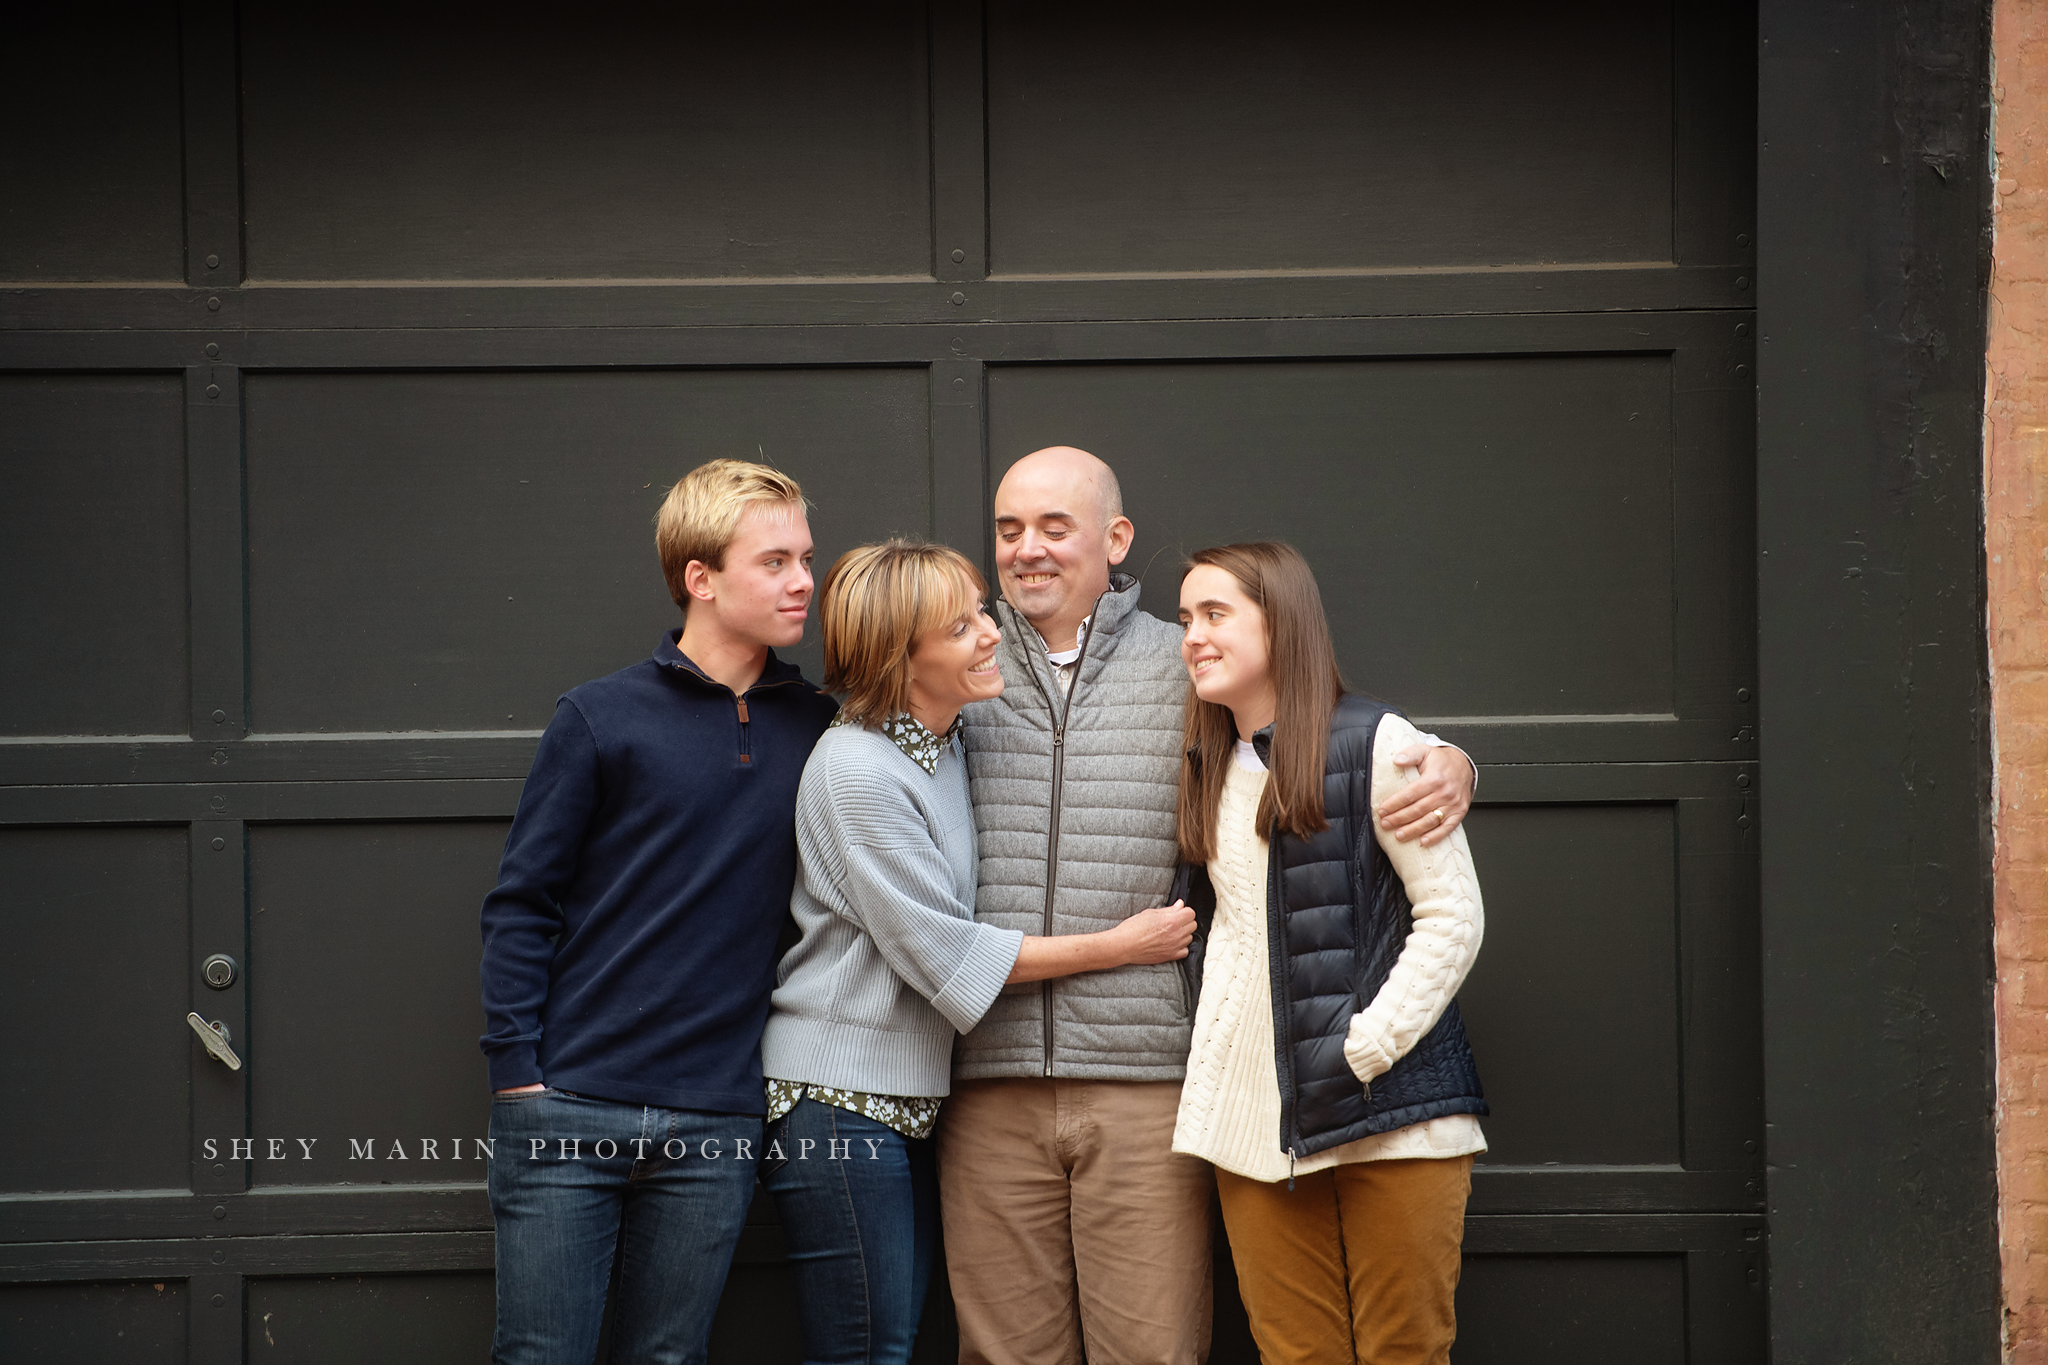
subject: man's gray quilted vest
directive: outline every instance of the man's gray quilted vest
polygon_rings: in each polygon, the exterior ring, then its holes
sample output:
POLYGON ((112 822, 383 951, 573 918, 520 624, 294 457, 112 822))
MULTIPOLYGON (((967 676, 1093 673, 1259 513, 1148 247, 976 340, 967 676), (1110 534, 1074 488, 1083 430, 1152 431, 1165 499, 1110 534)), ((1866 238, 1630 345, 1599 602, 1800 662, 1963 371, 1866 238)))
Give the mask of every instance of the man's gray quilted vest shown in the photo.
MULTIPOLYGON (((1165 904, 1176 867, 1175 812, 1186 676, 1180 658, 1180 629, 1138 610, 1139 584, 1119 573, 1091 616, 1070 698, 1064 698, 1037 631, 1005 601, 994 607, 1004 637, 997 653, 1006 688, 1001 697, 966 707, 965 747, 979 842, 978 921, 1034 935, 1074 934, 1106 929, 1144 908, 1165 904)), ((1124 968, 1008 987, 981 1021, 955 1048, 955 1078, 1032 1077, 1180 1081, 1190 1047, 1192 988, 1179 962, 1124 968)))

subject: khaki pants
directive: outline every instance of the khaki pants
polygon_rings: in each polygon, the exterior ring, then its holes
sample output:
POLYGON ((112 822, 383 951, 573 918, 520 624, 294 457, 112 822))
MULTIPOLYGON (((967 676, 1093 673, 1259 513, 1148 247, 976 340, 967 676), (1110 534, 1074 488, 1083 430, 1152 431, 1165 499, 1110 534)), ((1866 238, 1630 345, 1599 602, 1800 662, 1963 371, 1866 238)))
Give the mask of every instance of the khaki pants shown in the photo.
POLYGON ((1455 1158, 1394 1160, 1341 1165, 1298 1178, 1291 1193, 1284 1182, 1265 1183, 1217 1170, 1218 1192, 1242 1295, 1263 1365, 1446 1365, 1455 1335, 1454 1294, 1459 1277, 1463 1222, 1473 1162, 1470 1155, 1455 1158))
POLYGON ((1170 1151, 1181 1083, 1005 1079, 957 1083, 943 1110, 937 1135, 945 1251, 960 1330, 962 1365, 1112 1365, 1199 1365, 1207 1356, 1211 1325, 1213 1167, 1170 1151))

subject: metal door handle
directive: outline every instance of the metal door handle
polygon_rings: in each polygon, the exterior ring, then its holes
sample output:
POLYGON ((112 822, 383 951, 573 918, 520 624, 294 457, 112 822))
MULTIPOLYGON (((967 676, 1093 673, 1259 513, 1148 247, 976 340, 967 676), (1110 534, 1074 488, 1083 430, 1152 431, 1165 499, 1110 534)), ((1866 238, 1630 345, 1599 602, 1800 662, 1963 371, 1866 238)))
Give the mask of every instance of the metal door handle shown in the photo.
POLYGON ((236 1071, 241 1070, 242 1062, 230 1045, 229 1030, 225 1023, 218 1021, 207 1021, 194 1011, 186 1016, 188 1023, 200 1039, 213 1059, 236 1071))

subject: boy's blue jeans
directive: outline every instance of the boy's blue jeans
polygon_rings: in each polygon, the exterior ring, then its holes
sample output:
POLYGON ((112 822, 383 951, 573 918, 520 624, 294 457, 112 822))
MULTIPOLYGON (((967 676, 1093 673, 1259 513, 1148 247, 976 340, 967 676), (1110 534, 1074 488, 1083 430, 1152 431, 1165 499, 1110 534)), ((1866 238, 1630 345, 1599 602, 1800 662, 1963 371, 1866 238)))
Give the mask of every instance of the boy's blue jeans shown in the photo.
POLYGON ((494 1097, 490 1133, 495 1146, 487 1183, 496 1226, 497 1319, 492 1359, 500 1365, 588 1365, 599 1341, 615 1249, 621 1258, 618 1299, 613 1318, 613 1359, 653 1365, 702 1365, 709 1333, 754 1188, 762 1124, 758 1117, 701 1113, 601 1100, 550 1090, 494 1097))

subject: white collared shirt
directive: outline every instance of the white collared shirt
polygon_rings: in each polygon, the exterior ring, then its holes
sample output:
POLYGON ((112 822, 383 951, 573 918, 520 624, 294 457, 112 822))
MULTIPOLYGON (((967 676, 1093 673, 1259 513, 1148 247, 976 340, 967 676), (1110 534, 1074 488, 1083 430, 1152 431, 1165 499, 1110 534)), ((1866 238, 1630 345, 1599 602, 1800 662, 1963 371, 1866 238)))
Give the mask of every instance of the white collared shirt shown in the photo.
MULTIPOLYGON (((1074 647, 1060 651, 1046 650, 1046 657, 1064 694, 1070 696, 1074 671, 1074 666, 1079 660, 1092 615, 1083 618, 1077 628, 1074 647)), ((1041 635, 1042 646, 1044 641, 1041 635)))

